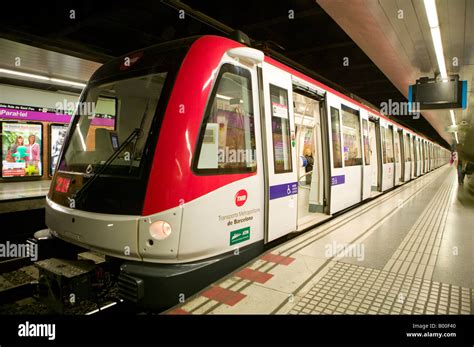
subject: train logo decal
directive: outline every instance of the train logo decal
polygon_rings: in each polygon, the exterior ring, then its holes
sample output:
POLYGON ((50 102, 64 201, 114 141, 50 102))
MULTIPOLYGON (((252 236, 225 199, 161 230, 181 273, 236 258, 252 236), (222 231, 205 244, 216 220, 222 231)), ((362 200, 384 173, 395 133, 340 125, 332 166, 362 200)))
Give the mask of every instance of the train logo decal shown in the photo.
POLYGON ((250 239, 250 227, 247 227, 233 231, 230 232, 230 245, 233 245, 250 239))
POLYGON ((235 196, 235 202, 236 206, 240 207, 244 205, 247 200, 248 196, 248 194, 246 190, 242 189, 243 190, 238 191, 235 196))

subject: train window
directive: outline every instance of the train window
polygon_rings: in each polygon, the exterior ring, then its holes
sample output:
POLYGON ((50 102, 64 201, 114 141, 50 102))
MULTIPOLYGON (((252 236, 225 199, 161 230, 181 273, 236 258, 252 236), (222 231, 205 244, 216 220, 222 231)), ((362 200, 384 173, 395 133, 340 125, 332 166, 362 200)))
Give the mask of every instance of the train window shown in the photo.
POLYGON ((394 161, 393 141, 393 126, 389 125, 388 129, 386 129, 387 134, 386 138, 387 142, 386 144, 387 150, 387 162, 389 163, 393 163, 394 161))
POLYGON ((332 138, 333 154, 333 158, 334 168, 342 168, 341 140, 341 132, 340 123, 339 110, 333 107, 330 108, 331 118, 332 138))
POLYGON ((342 129, 343 139, 344 165, 349 166, 362 165, 361 133, 359 115, 359 111, 350 108, 344 105, 341 105, 342 113, 342 129))
POLYGON ((409 134, 405 134, 404 149, 404 153, 405 161, 410 162, 411 160, 410 142, 410 136, 409 134))
POLYGON ((288 101, 288 92, 287 90, 270 84, 271 109, 272 111, 272 130, 274 159, 274 170, 275 174, 288 172, 292 172, 291 146, 288 101))
POLYGON ((363 127, 363 139, 364 149, 365 165, 370 165, 371 155, 370 157, 369 137, 369 132, 368 121, 367 119, 363 119, 362 121, 363 127))
POLYGON ((248 70, 229 64, 224 64, 221 69, 207 108, 206 112, 197 147, 198 159, 193 166, 194 171, 201 173, 216 174, 248 172, 256 171, 256 151, 251 80, 251 76, 248 70))
POLYGON ((60 171, 79 172, 87 172, 95 167, 101 167, 114 155, 117 150, 127 139, 133 141, 128 141, 106 169, 107 174, 120 176, 136 176, 140 175, 140 169, 148 136, 134 136, 134 134, 149 134, 163 88, 166 82, 167 72, 160 73, 150 74, 103 83, 91 84, 86 91, 84 103, 92 106, 87 110, 78 109, 77 120, 71 130, 70 140, 60 164, 60 171))

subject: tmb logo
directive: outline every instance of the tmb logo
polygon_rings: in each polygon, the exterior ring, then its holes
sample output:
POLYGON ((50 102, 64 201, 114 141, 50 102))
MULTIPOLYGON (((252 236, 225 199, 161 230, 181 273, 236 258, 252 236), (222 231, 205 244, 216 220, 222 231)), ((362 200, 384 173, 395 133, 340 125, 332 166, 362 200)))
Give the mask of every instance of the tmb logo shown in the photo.
POLYGON ((235 202, 236 206, 240 207, 244 205, 247 200, 248 195, 246 190, 241 190, 237 192, 235 196, 235 202))

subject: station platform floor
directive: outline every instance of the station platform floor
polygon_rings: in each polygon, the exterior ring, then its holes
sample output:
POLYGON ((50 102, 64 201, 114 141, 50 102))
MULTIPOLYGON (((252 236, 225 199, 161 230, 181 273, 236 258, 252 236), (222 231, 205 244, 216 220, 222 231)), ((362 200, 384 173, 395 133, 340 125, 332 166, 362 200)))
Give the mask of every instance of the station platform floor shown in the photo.
POLYGON ((47 195, 51 182, 51 180, 40 180, 36 181, 14 182, 0 182, 0 201, 7 200, 11 200, 23 198, 39 197, 43 197, 47 195))
POLYGON ((35 181, 9 182, 0 182, 0 213, 20 211, 44 207, 45 196, 47 195, 51 182, 51 180, 39 180, 35 181))
POLYGON ((474 314, 474 270, 474 177, 466 177, 464 186, 458 186, 455 168, 446 165, 331 220, 276 247, 164 313, 171 314, 396 314, 474 314))

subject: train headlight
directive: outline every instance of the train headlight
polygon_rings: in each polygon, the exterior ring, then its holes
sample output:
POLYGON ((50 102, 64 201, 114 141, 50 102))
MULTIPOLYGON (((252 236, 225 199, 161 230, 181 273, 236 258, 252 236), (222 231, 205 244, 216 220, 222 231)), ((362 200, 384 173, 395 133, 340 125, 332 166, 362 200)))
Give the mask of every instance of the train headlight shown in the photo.
POLYGON ((150 224, 149 228, 149 232, 151 237, 156 240, 161 240, 165 239, 171 234, 172 230, 171 225, 168 223, 164 221, 157 221, 150 224))

